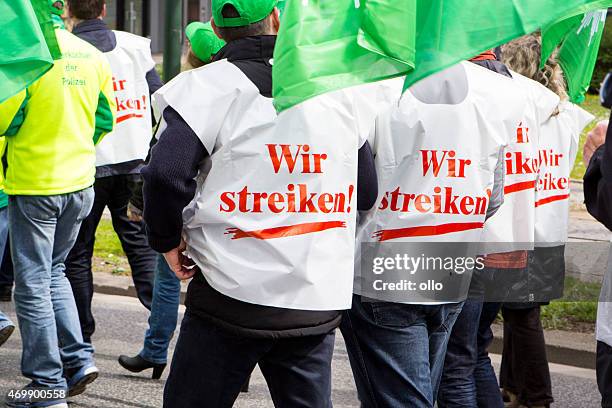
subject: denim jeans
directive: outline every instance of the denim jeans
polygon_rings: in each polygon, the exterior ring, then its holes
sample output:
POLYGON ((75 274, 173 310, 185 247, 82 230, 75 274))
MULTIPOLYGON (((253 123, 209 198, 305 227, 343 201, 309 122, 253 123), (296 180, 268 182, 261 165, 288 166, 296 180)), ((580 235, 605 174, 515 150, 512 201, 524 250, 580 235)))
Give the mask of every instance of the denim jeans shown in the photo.
POLYGON ((157 264, 155 271, 155 275, 151 313, 149 319, 149 327, 146 332, 143 349, 139 354, 143 359, 156 364, 165 364, 167 361, 167 356, 169 344, 177 324, 181 285, 179 280, 170 268, 162 255, 158 255, 157 264))
POLYGON ((334 347, 335 330, 322 335, 287 338, 250 338, 226 331, 207 320, 191 314, 188 309, 182 322, 179 337, 172 361, 171 369, 164 391, 164 408, 200 407, 231 408, 256 364, 258 364, 267 383, 275 407, 304 407, 331 408, 331 364, 334 347))
POLYGON ((52 196, 12 196, 9 200, 9 220, 11 247, 15 276, 15 304, 23 346, 21 366, 22 374, 32 380, 31 386, 54 388, 66 388, 66 381, 62 375, 63 369, 80 367, 92 363, 93 349, 90 344, 83 343, 76 306, 70 285, 65 275, 64 261, 75 240, 81 223, 90 211, 93 200, 93 190, 89 188, 75 193, 52 196))
POLYGON ((491 325, 495 319, 500 308, 500 303, 485 303, 473 300, 467 300, 454 327, 448 346, 438 398, 438 407, 443 408, 453 407, 474 408, 500 408, 504 406, 496 376, 488 354, 488 349, 493 339, 491 325))
POLYGON ((66 259, 66 274, 71 284, 80 319, 82 332, 85 341, 91 343, 91 338, 95 331, 95 321, 91 308, 94 290, 92 267, 92 260, 97 229, 106 207, 109 211, 111 216, 113 228, 128 259, 132 277, 139 301, 150 310, 153 288, 154 271, 157 257, 156 252, 150 248, 146 236, 144 222, 131 222, 127 215, 128 202, 132 194, 127 182, 135 175, 118 175, 108 177, 97 178, 94 185, 95 197, 91 212, 82 223, 75 244, 66 259))
POLYGON ((368 302, 355 294, 352 309, 345 312, 341 326, 362 407, 366 408, 383 407, 434 407, 449 336, 453 325, 462 307, 462 303, 441 305, 411 305, 382 302, 368 302))
MULTIPOLYGON (((8 237, 8 207, 0 208, 0 263, 2 263, 2 256, 4 253, 8 237)), ((9 318, 0 311, 0 330, 1 330, 8 326, 12 326, 13 324, 9 318)))

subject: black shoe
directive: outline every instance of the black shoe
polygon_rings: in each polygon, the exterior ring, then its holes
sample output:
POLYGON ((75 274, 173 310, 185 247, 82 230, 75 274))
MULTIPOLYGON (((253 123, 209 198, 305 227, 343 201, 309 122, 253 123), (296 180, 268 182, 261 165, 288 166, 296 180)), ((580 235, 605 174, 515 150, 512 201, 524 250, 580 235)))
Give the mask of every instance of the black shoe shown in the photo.
POLYGON ((4 344, 12 334, 16 326, 10 325, 0 330, 0 346, 4 344))
POLYGON ((118 361, 121 366, 129 371, 136 373, 139 373, 146 369, 153 368, 152 379, 159 379, 161 376, 167 364, 155 364, 148 361, 139 356, 132 357, 121 355, 118 359, 118 361))
POLYGON ((0 286, 0 302, 11 302, 12 298, 12 286, 0 286))

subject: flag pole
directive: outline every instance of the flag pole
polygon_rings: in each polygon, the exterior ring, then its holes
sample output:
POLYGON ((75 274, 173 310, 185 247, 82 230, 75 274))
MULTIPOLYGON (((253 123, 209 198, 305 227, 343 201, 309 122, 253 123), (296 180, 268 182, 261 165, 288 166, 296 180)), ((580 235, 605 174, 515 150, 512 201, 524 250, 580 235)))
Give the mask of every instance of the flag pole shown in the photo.
POLYGON ((164 48, 163 71, 164 80, 166 83, 180 73, 181 68, 182 40, 181 42, 182 28, 182 18, 183 0, 165 0, 164 39, 164 48))

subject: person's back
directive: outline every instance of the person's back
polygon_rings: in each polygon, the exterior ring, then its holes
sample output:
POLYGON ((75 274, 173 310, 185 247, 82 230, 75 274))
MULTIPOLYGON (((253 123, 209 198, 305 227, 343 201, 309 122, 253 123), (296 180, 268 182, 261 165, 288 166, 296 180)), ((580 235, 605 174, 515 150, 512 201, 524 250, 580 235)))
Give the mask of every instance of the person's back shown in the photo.
POLYGON ((95 321, 91 308, 93 293, 92 261, 96 231, 105 209, 110 212, 113 226, 129 261, 132 276, 138 297, 143 305, 150 310, 153 288, 153 272, 155 268, 155 254, 148 245, 143 223, 129 219, 127 212, 128 202, 140 180, 140 173, 152 138, 153 118, 150 102, 150 95, 162 86, 152 57, 149 39, 125 32, 111 30, 103 20, 106 14, 105 0, 68 0, 69 15, 74 23, 72 33, 99 50, 108 61, 113 75, 113 87, 117 109, 116 127, 113 132, 107 135, 96 148, 96 180, 94 185, 95 197, 92 210, 83 222, 78 238, 66 261, 66 274, 71 283, 79 312, 82 331, 85 341, 90 342, 95 330, 95 321))
POLYGON ((65 397, 83 393, 87 385, 96 379, 99 372, 94 364, 92 347, 83 341, 79 327, 79 320, 70 285, 64 273, 66 256, 74 244, 81 223, 92 208, 95 170, 95 146, 114 126, 115 103, 112 88, 112 75, 107 61, 95 48, 62 29, 55 30, 62 56, 49 71, 15 98, 21 98, 21 106, 6 132, 8 143, 8 169, 6 181, 6 191, 11 197, 9 201, 9 228, 11 232, 11 250, 15 276, 15 302, 23 343, 22 373, 32 381, 29 386, 52 390, 68 390, 68 393, 53 393, 62 397, 51 402, 59 406, 65 406, 65 397))
POLYGON ((480 240, 486 218, 499 207, 503 181, 501 153, 507 142, 507 129, 516 125, 522 111, 523 100, 510 79, 468 62, 464 62, 424 79, 406 91, 396 106, 377 119, 376 130, 370 140, 375 154, 380 193, 376 207, 361 216, 357 238, 362 250, 357 252, 353 307, 345 315, 341 326, 357 384, 361 403, 368 406, 434 406, 442 370, 448 337, 466 297, 471 274, 470 265, 477 266, 477 259, 468 248, 480 240), (425 267, 425 261, 442 249, 445 256, 467 261, 452 271, 425 267), (401 266, 387 267, 398 257, 411 257, 413 269, 408 271, 401 266), (443 283, 444 290, 418 290, 432 282, 443 283), (406 356, 405 349, 414 347, 419 351, 406 356), (408 282, 404 290, 398 290, 397 282, 408 282))
POLYGON ((164 406, 193 406, 205 398, 211 406, 230 406, 256 363, 261 366, 276 405, 331 406, 331 361, 335 329, 340 321, 339 309, 350 306, 356 210, 367 205, 369 188, 362 188, 362 164, 374 188, 376 183, 369 146, 363 136, 373 121, 373 110, 356 101, 371 93, 372 104, 376 104, 377 86, 364 86, 362 90, 341 90, 316 97, 277 115, 272 102, 272 60, 279 24, 276 0, 214 0, 212 28, 228 44, 215 55, 213 64, 179 75, 154 96, 154 105, 163 115, 158 144, 153 148, 150 163, 143 169, 145 210, 150 245, 164 255, 168 264, 182 280, 193 276, 185 303, 187 308, 165 390, 164 406), (185 269, 191 261, 198 267, 185 269))
POLYGON ((55 30, 63 57, 56 61, 53 68, 27 89, 24 120, 16 134, 8 138, 8 168, 6 180, 6 192, 10 195, 52 195, 68 193, 84 189, 93 184, 95 173, 95 144, 113 128, 113 113, 115 102, 112 96, 112 79, 107 61, 95 48, 64 30, 55 30))
POLYGON ((568 101, 562 101, 559 107, 559 112, 542 125, 539 146, 539 175, 536 190, 535 241, 536 247, 550 247, 565 244, 568 237, 570 185, 570 174, 574 166, 582 131, 594 118, 590 113, 568 101))

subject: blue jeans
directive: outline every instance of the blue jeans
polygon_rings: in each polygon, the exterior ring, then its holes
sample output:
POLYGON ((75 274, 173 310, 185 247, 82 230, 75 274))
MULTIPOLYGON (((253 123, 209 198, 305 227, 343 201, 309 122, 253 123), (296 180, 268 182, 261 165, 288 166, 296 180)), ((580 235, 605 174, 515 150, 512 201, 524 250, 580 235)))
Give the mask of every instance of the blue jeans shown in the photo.
POLYGON ((443 408, 453 407, 472 408, 503 408, 504 406, 496 376, 488 354, 488 349, 493 339, 491 325, 495 319, 500 308, 500 303, 484 303, 479 301, 467 300, 454 327, 448 346, 442 379, 438 397, 438 407, 443 408))
POLYGON ((354 295, 352 309, 345 312, 341 326, 362 407, 368 408, 381 407, 434 407, 440 377, 442 372, 448 339, 454 323, 462 307, 462 303, 441 305, 410 305, 382 302, 368 302, 354 295))
POLYGON ((267 383, 275 407, 304 407, 331 408, 331 364, 334 347, 335 330, 325 334, 290 338, 249 338, 222 329, 209 321, 191 314, 188 309, 182 322, 179 337, 173 357, 170 373, 164 389, 164 408, 200 407, 231 408, 256 364, 258 364, 267 383))
POLYGON ((156 364, 166 364, 169 344, 177 324, 181 285, 179 280, 171 269, 170 269, 162 255, 158 255, 157 264, 155 271, 155 275, 151 313, 149 319, 149 327, 146 332, 143 349, 139 354, 143 359, 156 364))
MULTIPOLYGON (((4 207, 0 209, 0 264, 2 263, 2 259, 6 245, 8 237, 8 207, 4 207)), ((9 318, 0 311, 0 330, 4 329, 4 328, 9 326, 13 326, 13 324, 9 318)))
POLYGON ((64 389, 68 386, 63 376, 63 369, 81 367, 93 362, 93 347, 83 342, 76 306, 70 285, 65 275, 64 261, 75 241, 81 223, 90 211, 93 201, 93 190, 89 188, 75 193, 52 196, 11 196, 9 202, 9 220, 11 247, 15 276, 15 304, 23 345, 21 366, 22 374, 32 380, 31 386, 64 389))

